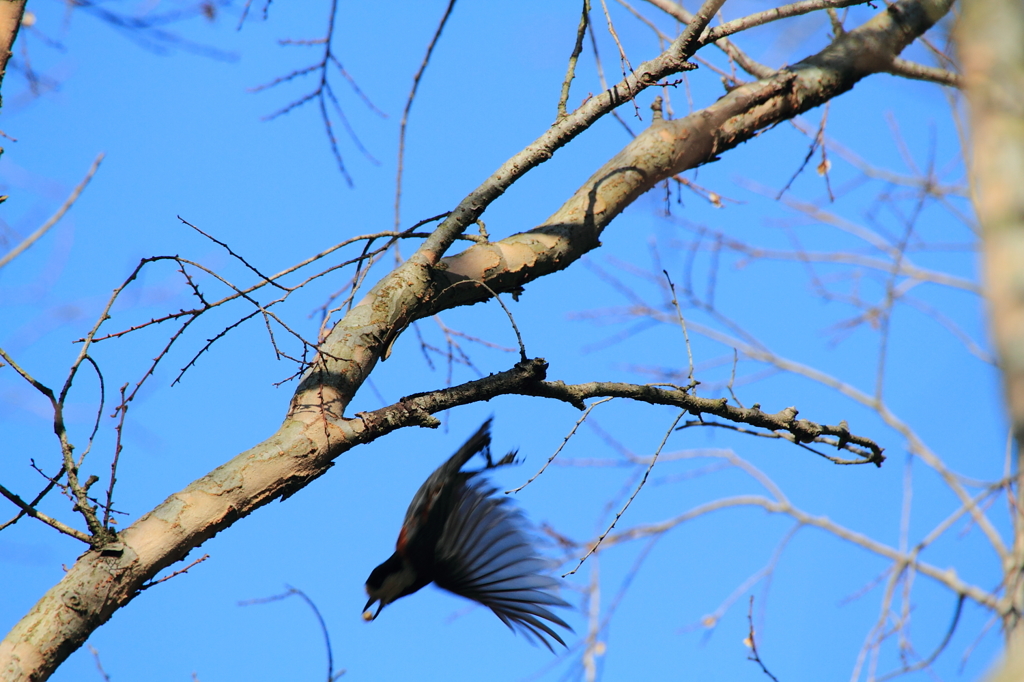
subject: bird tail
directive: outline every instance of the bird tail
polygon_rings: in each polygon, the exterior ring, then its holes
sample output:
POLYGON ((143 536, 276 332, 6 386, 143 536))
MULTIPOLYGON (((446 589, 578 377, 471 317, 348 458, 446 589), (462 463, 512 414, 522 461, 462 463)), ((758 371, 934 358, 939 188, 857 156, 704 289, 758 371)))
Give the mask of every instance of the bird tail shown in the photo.
POLYGON ((481 453, 485 456, 489 464, 488 468, 501 465, 506 457, 496 465, 491 464, 490 448, 491 440, 490 428, 494 417, 489 417, 469 439, 433 474, 431 478, 440 476, 440 480, 447 480, 453 477, 476 454, 481 453))

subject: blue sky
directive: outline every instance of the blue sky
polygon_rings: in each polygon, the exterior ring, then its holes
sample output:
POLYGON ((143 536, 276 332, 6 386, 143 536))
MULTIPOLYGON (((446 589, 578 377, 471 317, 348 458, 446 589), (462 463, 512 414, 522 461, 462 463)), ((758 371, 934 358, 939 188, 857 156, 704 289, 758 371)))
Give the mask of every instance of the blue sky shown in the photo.
MULTIPOLYGON (((276 3, 236 31, 237 11, 173 26, 173 31, 232 56, 221 60, 174 48, 162 55, 61 2, 37 2, 37 31, 62 43, 49 48, 35 31, 24 35, 34 67, 57 86, 34 98, 17 72, 4 81, 4 145, 2 250, 14 245, 56 211, 100 151, 107 155, 92 183, 58 227, 0 273, 0 345, 45 384, 57 386, 107 298, 143 257, 176 254, 202 263, 238 284, 254 277, 217 246, 180 223, 178 215, 223 241, 263 272, 276 272, 353 235, 392 228, 398 123, 411 80, 444 6, 427 2, 385 13, 371 3, 340 3, 334 50, 385 119, 372 112, 340 80, 334 85, 346 115, 376 164, 342 134, 340 145, 354 188, 338 172, 314 106, 268 122, 260 120, 314 87, 302 79, 258 94, 251 89, 314 61, 316 48, 278 45, 277 40, 321 37, 328 16, 325 3, 276 3)), ((331 633, 335 665, 350 679, 581 679, 578 647, 558 659, 514 636, 491 614, 431 587, 392 605, 370 626, 360 620, 365 575, 390 552, 409 498, 423 479, 491 413, 497 450, 519 448, 526 463, 495 475, 500 486, 518 487, 553 453, 580 415, 570 406, 509 396, 447 414, 441 430, 405 430, 342 456, 332 471, 283 503, 267 505, 194 551, 208 561, 138 597, 90 638, 112 680, 323 679, 326 653, 315 617, 299 599, 240 607, 294 586, 315 601, 331 633)), ((819 298, 807 267, 706 249, 690 258, 695 230, 773 249, 838 250, 875 256, 862 240, 773 199, 807 155, 808 138, 783 124, 687 177, 729 199, 722 210, 688 192, 664 216, 665 192, 655 189, 617 219, 585 263, 531 285, 511 308, 530 354, 548 359, 554 380, 657 381, 651 369, 687 370, 687 355, 679 327, 627 316, 625 288, 661 310, 660 267, 704 296, 713 275, 716 308, 777 353, 873 391, 880 333, 871 324, 843 327, 856 312, 846 302, 819 298)), ((566 598, 581 608, 566 616, 581 637, 588 628, 581 592, 597 580, 602 615, 615 605, 598 666, 601 679, 763 679, 745 647, 748 597, 754 595, 760 654, 784 682, 848 678, 879 609, 880 586, 860 595, 889 565, 874 555, 807 527, 787 543, 770 581, 742 590, 712 630, 698 624, 769 560, 794 522, 753 509, 732 509, 679 526, 649 546, 643 541, 608 548, 567 581, 566 598)), ((551 123, 579 17, 577 3, 524 2, 457 4, 414 104, 408 135, 401 225, 446 211, 551 123)), ((794 404, 808 420, 849 425, 887 448, 885 467, 837 467, 791 445, 709 429, 677 431, 619 527, 659 522, 716 498, 764 492, 736 467, 707 472, 728 451, 766 472, 800 508, 898 547, 907 480, 914 482, 907 536, 914 543, 958 506, 935 472, 908 454, 905 439, 875 413, 815 382, 743 360, 737 368, 739 399, 775 411, 794 404)), ((208 339, 249 311, 239 304, 196 322, 138 395, 126 422, 115 500, 129 523, 196 478, 275 432, 287 408, 294 365, 276 360, 261 324, 252 321, 216 344, 176 386, 170 382, 208 339)), ((921 283, 892 317, 885 394, 890 410, 963 476, 993 481, 1003 475, 1006 441, 997 372, 967 352, 948 322, 988 349, 982 304, 977 294, 921 283)), ((654 452, 676 415, 667 408, 614 402, 597 408, 551 469, 516 497, 532 520, 582 542, 602 532, 642 472, 609 443, 643 458, 654 452)), ((933 161, 943 184, 964 185, 957 127, 939 87, 877 75, 830 105, 827 134, 876 167, 905 176, 933 161)), ((630 137, 609 117, 514 186, 483 215, 492 238, 539 224, 630 137)), ((897 241, 916 202, 913 190, 865 174, 832 150, 832 203, 813 160, 786 195, 897 241)), ((24 520, 0 534, 0 629, 13 625, 80 554, 81 544, 24 520)), ((42 485, 29 460, 49 471, 59 466, 46 402, 7 368, 0 369, 0 483, 30 496, 42 485)), ((975 281, 978 273, 966 199, 925 203, 911 238, 913 263, 975 281)), ((112 403, 121 384, 138 381, 165 342, 168 329, 156 328, 95 346, 108 400, 86 471, 105 477, 114 446, 112 403)), ((351 413, 445 384, 447 368, 437 357, 431 371, 411 330, 356 398, 351 413)), ((109 332, 191 305, 187 287, 167 264, 147 268, 114 309, 109 332)), ((961 522, 921 557, 989 590, 1000 582, 998 559, 975 527, 961 522)), ((994 628, 961 660, 986 625, 988 614, 968 601, 948 650, 933 668, 942 679, 976 679, 997 656, 1001 639, 994 628)), ((752 31, 740 44, 771 66, 795 61, 827 44, 823 15, 752 31)), ((956 597, 920 575, 913 582, 912 636, 922 656, 940 642, 954 613, 956 597)), ((444 314, 444 325, 507 348, 516 343, 501 308, 490 304, 444 314)), ((707 395, 721 396, 731 370, 732 349, 693 332, 693 355, 707 395)), ((336 273, 293 297, 279 312, 295 328, 315 337, 317 308, 345 281, 336 273)), ((713 102, 723 91, 718 76, 703 68, 670 93, 677 116, 713 102)), ((75 385, 68 411, 73 441, 84 444, 96 414, 97 381, 86 373, 75 385)), ((813 271, 831 289, 878 299, 885 280, 832 263, 813 271)), ((616 4, 611 14, 633 65, 657 53, 650 32, 616 4)), ((456 382, 510 367, 516 355, 467 342, 475 368, 455 367, 456 382)), ((88 648, 81 649, 53 677, 58 680, 101 679, 88 648)), ((597 6, 594 17, 607 76, 620 73, 614 46, 597 6)), ((569 104, 601 88, 585 50, 569 104)), ((649 123, 649 93, 620 112, 635 132, 649 123)), ((69 502, 53 493, 41 509, 74 524, 69 502)), ((723 329, 722 319, 685 305, 688 322, 723 329)), ((724 8, 727 20, 769 6, 740 1, 724 8)), ((419 331, 434 346, 445 342, 437 324, 427 319, 419 331)), ((880 673, 898 663, 892 643, 882 650, 880 673)), ((988 510, 1005 533, 1005 501, 988 510)), ((875 10, 851 9, 849 27, 875 10)), ((211 295, 224 290, 208 277, 199 282, 211 295)), ((109 3, 122 12, 138 11, 142 4, 109 3)))

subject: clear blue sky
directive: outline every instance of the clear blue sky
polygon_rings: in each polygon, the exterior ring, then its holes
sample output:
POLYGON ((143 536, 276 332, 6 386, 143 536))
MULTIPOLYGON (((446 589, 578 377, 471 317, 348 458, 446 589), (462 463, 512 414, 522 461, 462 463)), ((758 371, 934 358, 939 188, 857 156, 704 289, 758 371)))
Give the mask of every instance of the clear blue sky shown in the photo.
MULTIPOLYGON (((181 35, 234 56, 221 60, 174 48, 161 55, 62 2, 37 2, 37 30, 62 44, 48 48, 34 31, 26 35, 33 66, 56 86, 33 98, 19 73, 4 81, 3 143, 1 253, 36 228, 61 204, 100 151, 107 156, 88 189, 57 228, 0 273, 0 345, 43 382, 56 388, 105 300, 144 256, 176 254, 201 262, 241 285, 254 279, 218 247, 178 222, 178 215, 229 244, 263 272, 276 272, 350 236, 392 228, 397 126, 413 75, 445 5, 437 1, 381 11, 374 3, 340 3, 335 49, 362 89, 388 117, 377 117, 339 79, 335 85, 342 107, 377 166, 340 131, 340 146, 355 188, 339 176, 314 105, 267 123, 260 120, 314 87, 302 79, 265 93, 249 90, 314 61, 317 47, 279 46, 276 40, 319 38, 326 23, 326 3, 275 3, 236 32, 237 12, 170 27, 181 35)), ((579 415, 572 407, 523 397, 458 409, 438 431, 407 430, 342 456, 332 471, 285 502, 265 506, 192 553, 208 561, 140 596, 90 638, 112 680, 323 680, 326 653, 315 617, 300 600, 239 606, 296 587, 314 599, 330 630, 335 664, 350 679, 581 679, 578 647, 559 659, 513 635, 490 613, 430 587, 391 606, 370 626, 359 618, 366 574, 390 553, 408 500, 424 477, 491 413, 498 450, 519 447, 526 463, 496 477, 501 486, 517 487, 556 449, 579 415)), ((878 557, 806 527, 789 542, 770 583, 746 588, 713 629, 692 628, 765 564, 794 523, 750 509, 723 511, 675 529, 649 548, 642 542, 609 548, 568 580, 567 599, 584 608, 576 591, 599 579, 601 612, 616 607, 598 664, 602 679, 767 680, 747 656, 747 599, 754 594, 761 656, 783 682, 848 679, 877 615, 882 586, 855 598, 889 566, 878 557)), ((663 301, 654 282, 635 272, 664 268, 684 282, 693 230, 702 227, 769 248, 871 252, 860 240, 771 199, 803 162, 808 140, 783 124, 688 177, 732 200, 721 210, 686 192, 666 219, 661 189, 641 199, 614 223, 587 262, 532 285, 512 308, 530 354, 549 359, 552 379, 654 381, 650 368, 687 369, 679 327, 641 323, 618 314, 597 324, 578 313, 632 304, 601 272, 609 272, 658 307, 663 301)), ((551 123, 579 17, 577 3, 518 2, 458 4, 421 87, 409 127, 402 226, 446 211, 551 123)), ((905 440, 865 408, 812 382, 743 361, 738 397, 772 412, 794 404, 808 420, 838 422, 883 444, 890 459, 883 468, 835 466, 791 445, 706 429, 673 434, 663 453, 695 456, 661 463, 619 525, 659 522, 718 497, 764 492, 736 469, 705 471, 721 459, 695 457, 731 451, 768 473, 801 508, 898 547, 908 459, 905 440)), ((115 500, 125 525, 215 466, 274 433, 286 411, 294 366, 276 361, 261 322, 251 321, 219 343, 173 388, 176 372, 218 331, 249 311, 240 305, 194 324, 133 403, 127 421, 115 500)), ((997 375, 928 311, 935 308, 988 349, 981 300, 973 294, 922 283, 893 318, 886 393, 891 409, 958 472, 981 480, 1001 477, 1006 443, 997 375)), ((868 393, 873 392, 879 333, 868 323, 843 332, 855 310, 843 301, 823 302, 802 266, 723 255, 717 267, 715 305, 777 353, 828 372, 868 393)), ((909 157, 948 184, 964 183, 956 126, 940 88, 879 75, 830 105, 828 134, 879 168, 907 175, 909 157)), ((643 471, 634 466, 554 467, 516 497, 531 518, 581 542, 601 532, 643 471)), ((630 137, 609 117, 512 188, 483 217, 493 238, 537 225, 630 137)), ((0 629, 8 630, 73 562, 83 546, 26 519, 0 534, 0 629)), ((5 367, 0 370, 0 483, 30 497, 42 484, 29 459, 48 472, 60 466, 46 401, 5 367)), ((916 202, 910 189, 873 180, 832 152, 835 204, 828 203, 816 156, 789 194, 897 241, 916 202)), ((166 340, 167 328, 97 345, 108 401, 86 471, 105 478, 113 448, 112 404, 121 384, 137 381, 166 340)), ((930 201, 914 228, 913 263, 974 280, 973 233, 948 210, 930 201)), ((411 330, 356 398, 352 412, 445 384, 447 367, 428 368, 411 330)), ((111 332, 193 304, 181 279, 166 263, 145 271, 114 310, 111 332)), ((959 523, 922 558, 988 590, 1000 583, 998 561, 975 527, 959 523)), ((669 409, 614 403, 595 410, 595 425, 635 456, 650 456, 676 415, 669 409)), ((958 670, 989 616, 969 602, 948 650, 934 668, 942 679, 975 679, 995 659, 1001 642, 994 628, 958 670)), ((774 66, 791 62, 825 46, 823 15, 757 31, 745 43, 752 55, 774 66)), ((915 578, 911 633, 922 656, 938 645, 952 617, 956 598, 924 577, 915 578)), ((957 508, 954 498, 932 471, 913 460, 912 544, 957 508)), ((510 348, 516 341, 500 308, 490 304, 443 315, 447 326, 510 348)), ((298 295, 279 313, 306 336, 316 336, 315 309, 345 281, 336 273, 298 295)), ((694 334, 693 353, 708 395, 722 395, 732 350, 694 334)), ((75 387, 69 412, 72 440, 83 448, 96 413, 97 382, 86 372, 75 387)), ((634 65, 656 54, 650 31, 615 5, 612 18, 634 65)), ((623 461, 596 429, 584 427, 561 455, 565 461, 623 461)), ((708 105, 723 91, 718 76, 703 68, 687 79, 695 108, 708 105)), ((879 279, 841 280, 839 266, 814 271, 831 287, 878 299, 879 279)), ((55 680, 98 680, 94 657, 83 647, 58 671, 55 680)), ((516 355, 468 343, 475 367, 484 373, 507 369, 516 355)), ((593 12, 608 78, 620 70, 599 6, 593 12)), ((601 89, 587 49, 570 101, 601 89)), ((620 113, 636 132, 649 123, 650 92, 620 113)), ((76 524, 67 501, 51 493, 42 510, 76 524)), ((713 258, 702 252, 692 270, 703 294, 713 258)), ((727 3, 726 19, 767 7, 767 3, 727 3)), ((671 92, 676 115, 687 113, 687 89, 671 92)), ((585 611, 567 615, 580 638, 587 633, 585 611)), ((445 343, 435 323, 420 326, 430 344, 445 343)), ((895 646, 886 645, 879 671, 896 665, 895 646)), ((685 310, 692 323, 717 324, 699 311, 685 310)), ((1005 532, 1005 502, 989 510, 1005 532)), ((456 367, 455 382, 478 377, 472 369, 456 367)), ((875 10, 851 11, 851 27, 875 10)), ((212 295, 223 290, 206 277, 199 282, 212 295)))

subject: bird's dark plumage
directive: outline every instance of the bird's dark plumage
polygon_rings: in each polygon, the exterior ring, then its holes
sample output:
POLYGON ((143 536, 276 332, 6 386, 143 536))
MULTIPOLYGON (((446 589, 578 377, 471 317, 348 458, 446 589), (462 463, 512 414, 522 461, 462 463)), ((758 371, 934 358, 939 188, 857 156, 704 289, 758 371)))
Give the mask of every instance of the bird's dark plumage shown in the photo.
POLYGON ((551 625, 572 629, 547 606, 570 606, 554 593, 558 582, 543 573, 545 563, 534 550, 525 520, 508 498, 496 496, 497 491, 484 480, 476 477, 480 472, 461 470, 469 459, 478 453, 485 454, 488 469, 511 462, 516 452, 511 452, 497 463, 492 462, 490 452, 490 418, 454 455, 431 474, 414 496, 406 514, 394 554, 372 571, 365 585, 369 598, 365 609, 380 601, 376 614, 365 613, 369 620, 375 618, 386 604, 416 591, 432 582, 449 591, 476 601, 488 607, 510 628, 551 648, 548 637, 564 646, 564 642, 551 625))

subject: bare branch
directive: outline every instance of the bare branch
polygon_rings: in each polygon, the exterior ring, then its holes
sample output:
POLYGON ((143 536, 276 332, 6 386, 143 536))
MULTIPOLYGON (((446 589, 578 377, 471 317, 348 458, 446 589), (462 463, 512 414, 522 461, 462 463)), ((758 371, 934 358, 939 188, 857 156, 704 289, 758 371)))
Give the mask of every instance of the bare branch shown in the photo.
POLYGON ((144 590, 169 580, 179 575, 187 573, 192 568, 210 558, 210 554, 204 554, 203 556, 195 560, 187 566, 172 573, 162 578, 144 584, 138 589, 144 590))
POLYGON ((778 678, 770 672, 762 660, 757 650, 754 625, 752 613, 753 611, 754 598, 752 594, 749 601, 748 615, 749 631, 748 636, 744 643, 750 648, 751 653, 748 659, 758 664, 765 675, 775 682, 779 682, 778 678))
MULTIPOLYGON (((775 70, 752 59, 726 38, 719 38, 714 44, 739 65, 743 70, 757 78, 767 78, 774 74, 775 70)), ((673 0, 647 0, 652 4, 684 24, 689 24, 694 16, 673 0)))
POLYGON ((720 39, 747 29, 774 21, 828 8, 842 8, 869 2, 869 0, 801 0, 801 1, 757 13, 731 21, 711 29, 700 39, 703 44, 710 44, 720 39))
POLYGON ((684 409, 675 418, 671 425, 665 433, 658 447, 655 451, 640 481, 622 508, 618 511, 606 530, 592 544, 584 556, 579 559, 579 563, 571 570, 562 576, 563 578, 576 572, 590 556, 596 552, 604 540, 609 535, 645 484, 660 454, 676 425, 686 412, 684 409))
POLYGON ((587 406, 583 414, 575 423, 569 433, 564 437, 562 442, 537 473, 535 474, 522 485, 516 488, 506 491, 506 494, 519 492, 539 477, 554 460, 576 432, 578 428, 587 418, 593 409, 599 405, 614 399, 609 397, 594 402, 587 406))
MULTIPOLYGON (((378 163, 368 152, 350 126, 342 108, 335 95, 329 79, 332 64, 369 109, 380 116, 385 116, 365 95, 345 69, 332 48, 337 12, 337 0, 331 0, 326 32, 323 38, 311 40, 294 40, 282 41, 281 45, 296 46, 322 46, 323 50, 319 61, 306 67, 300 68, 250 90, 256 92, 270 89, 278 85, 313 74, 318 74, 317 84, 313 90, 266 117, 265 121, 277 118, 312 101, 316 100, 327 139, 339 171, 349 186, 354 185, 344 162, 334 130, 334 123, 328 110, 328 100, 334 108, 336 116, 345 128, 354 144, 373 164, 378 163)), ((248 11, 248 2, 243 12, 243 20, 248 11)))
POLYGON ((558 104, 556 121, 568 116, 566 108, 570 92, 571 83, 575 76, 575 69, 578 58, 582 51, 583 41, 588 27, 590 6, 589 0, 583 0, 583 5, 580 22, 577 30, 576 41, 568 62, 567 71, 562 86, 558 104))
POLYGON ((844 449, 855 452, 850 446, 858 446, 868 451, 858 463, 872 463, 879 467, 885 459, 881 448, 872 440, 851 434, 845 422, 832 426, 796 419, 798 409, 791 407, 774 414, 762 412, 758 403, 749 408, 742 408, 729 405, 726 398, 714 399, 697 397, 678 387, 669 390, 653 385, 640 385, 611 382, 591 382, 583 384, 567 385, 561 382, 541 382, 527 389, 523 394, 558 399, 584 410, 584 400, 596 397, 612 397, 627 398, 653 404, 680 406, 693 415, 712 414, 737 423, 743 423, 771 431, 787 431, 798 441, 805 444, 826 436, 836 439, 827 443, 839 449, 844 449))
POLYGON ((953 568, 943 569, 919 561, 912 555, 902 553, 898 550, 865 535, 842 526, 825 517, 813 516, 795 507, 789 502, 775 501, 757 495, 742 495, 734 497, 723 498, 696 507, 674 518, 660 523, 638 526, 606 539, 605 546, 663 533, 683 523, 721 509, 749 506, 762 508, 766 511, 785 515, 802 524, 818 528, 832 535, 892 561, 899 567, 906 566, 938 582, 954 592, 998 613, 1004 613, 1006 605, 992 593, 962 580, 953 568))
POLYGON ((413 83, 406 101, 399 127, 399 131, 394 212, 394 227, 397 231, 401 223, 400 214, 402 186, 404 167, 406 131, 410 112, 418 90, 419 84, 428 65, 432 54, 437 44, 455 5, 455 0, 449 0, 441 20, 430 41, 423 59, 413 79, 413 83))
MULTIPOLYGON (((686 41, 700 36, 686 34, 662 55, 637 67, 636 72, 586 103, 508 161, 454 210, 409 260, 384 279, 329 332, 295 394, 288 414, 277 434, 176 493, 120 533, 118 543, 88 551, 0 644, 0 669, 17 660, 21 674, 45 677, 99 625, 136 595, 139 586, 224 528, 273 500, 289 496, 325 473, 341 453, 406 425, 437 425, 434 412, 504 394, 525 392, 544 377, 544 363, 535 360, 499 374, 440 391, 412 396, 386 408, 345 419, 343 412, 384 351, 411 322, 451 307, 485 299, 490 293, 480 286, 449 286, 470 277, 484 282, 496 292, 505 292, 568 266, 597 245, 602 229, 636 197, 668 176, 707 162, 779 122, 841 94, 867 75, 875 73, 948 10, 949 0, 897 0, 862 27, 843 34, 829 48, 766 81, 738 87, 709 108, 685 119, 658 122, 591 179, 549 222, 532 231, 495 243, 482 244, 441 262, 454 240, 509 186, 604 115, 669 75, 688 68, 686 41), (39 627, 41 622, 61 624, 58 630, 39 627), (74 609, 64 605, 73 596, 74 609)), ((954 589, 984 600, 986 593, 936 569, 933 573, 954 589)), ((928 566, 920 563, 914 569, 927 574, 928 566)), ((679 391, 664 391, 678 401, 679 391)))
POLYGON ((899 58, 895 58, 887 71, 891 74, 913 79, 926 81, 957 88, 963 88, 963 78, 958 74, 948 70, 924 65, 899 58))
POLYGON ((60 532, 90 545, 92 544, 92 538, 88 535, 40 512, 0 484, 0 494, 18 506, 25 514, 42 522, 52 527, 60 532))
POLYGON ((27 249, 59 222, 64 215, 73 205, 94 175, 105 155, 100 152, 83 179, 74 189, 56 213, 35 231, 0 259, 0 268, 2 268, 27 249))

